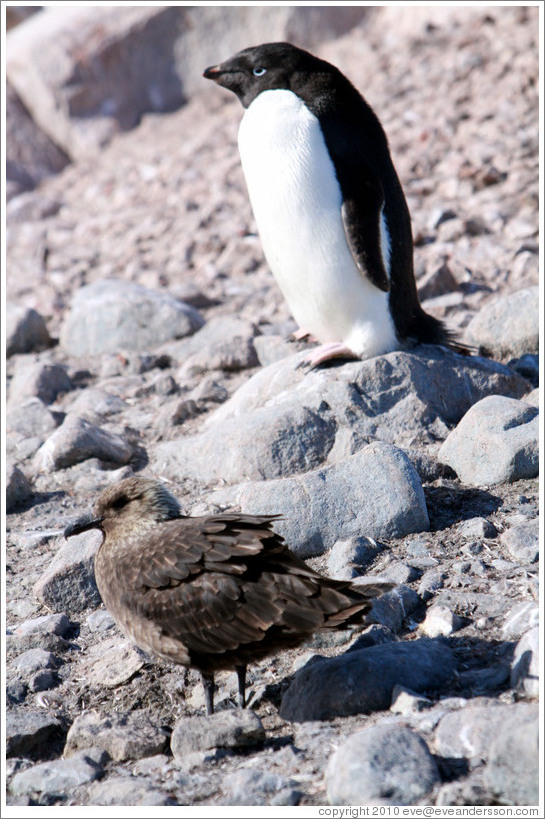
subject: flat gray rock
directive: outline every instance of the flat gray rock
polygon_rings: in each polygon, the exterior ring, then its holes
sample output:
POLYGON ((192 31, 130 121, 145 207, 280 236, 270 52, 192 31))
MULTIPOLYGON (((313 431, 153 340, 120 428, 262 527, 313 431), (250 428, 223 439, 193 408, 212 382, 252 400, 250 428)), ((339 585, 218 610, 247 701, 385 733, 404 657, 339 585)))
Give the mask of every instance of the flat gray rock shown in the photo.
POLYGON ((259 364, 252 338, 235 338, 225 342, 219 342, 208 349, 194 353, 187 361, 180 375, 190 370, 192 374, 203 373, 213 370, 222 370, 226 372, 235 372, 255 367, 259 364))
POLYGON ((218 748, 236 748, 261 744, 265 738, 265 731, 259 718, 253 711, 237 709, 219 711, 207 716, 193 716, 181 719, 175 725, 171 739, 171 747, 174 757, 183 760, 185 756, 191 753, 218 748))
POLYGON ((52 797, 63 796, 80 786, 96 780, 102 775, 102 768, 98 765, 83 752, 69 759, 60 759, 44 762, 22 771, 14 776, 10 786, 11 792, 15 794, 42 794, 52 797))
POLYGON ((102 280, 83 287, 76 292, 71 309, 62 325, 60 343, 64 350, 73 356, 94 355, 125 350, 147 351, 153 349, 168 340, 190 335, 205 323, 197 310, 161 291, 153 291, 132 283, 118 280, 102 280))
MULTIPOLYGON (((77 674, 88 681, 89 686, 94 689, 115 688, 129 681, 143 666, 148 656, 130 641, 117 635, 102 641, 98 645, 81 657, 77 664, 77 674)), ((104 610, 102 614, 109 614, 104 610)))
POLYGON ((532 601, 524 601, 516 604, 507 614, 502 628, 502 632, 505 639, 518 639, 531 629, 539 624, 539 607, 537 603, 532 601))
POLYGON ((204 355, 213 358, 220 353, 222 345, 227 346, 233 342, 240 342, 244 346, 253 341, 257 331, 252 323, 235 315, 221 315, 212 317, 192 335, 179 339, 166 342, 157 350, 157 354, 166 354, 182 367, 197 361, 194 356, 204 355))
POLYGON ((325 407, 318 412, 305 406, 293 406, 285 413, 279 413, 276 407, 263 407, 241 419, 229 419, 212 430, 157 445, 153 454, 156 461, 161 463, 164 474, 171 476, 185 476, 200 480, 219 480, 232 484, 245 480, 259 481, 285 477, 306 472, 324 463, 335 442, 337 427, 335 420, 325 407))
POLYGON ((171 806, 179 804, 166 793, 152 786, 146 777, 126 776, 114 776, 108 777, 105 781, 94 784, 89 790, 89 804, 99 806, 171 806))
POLYGON ((45 615, 25 621, 18 625, 14 630, 14 634, 22 637, 35 634, 51 634, 64 637, 70 629, 70 621, 68 617, 65 613, 46 614, 45 615))
POLYGON ((500 805, 539 805, 539 713, 537 705, 521 713, 505 714, 505 719, 495 726, 496 730, 488 750, 488 762, 484 771, 484 781, 500 805))
POLYGON ((514 725, 521 720, 526 721, 532 713, 537 718, 535 707, 527 703, 517 703, 510 705, 495 703, 489 704, 473 703, 469 701, 463 708, 445 715, 440 721, 434 734, 434 750, 441 756, 451 758, 466 758, 476 764, 488 759, 492 742, 503 724, 508 723, 514 725))
POLYGON ((12 404, 7 408, 6 417, 6 424, 8 431, 16 432, 27 438, 35 436, 45 437, 52 432, 58 425, 57 419, 41 399, 36 396, 32 396, 21 401, 18 405, 12 404))
POLYGON ((35 584, 33 590, 39 600, 54 612, 79 612, 99 605, 101 601, 94 575, 94 558, 102 540, 102 535, 98 532, 80 534, 63 542, 51 563, 35 584))
POLYGON ((393 689, 397 684, 418 694, 438 689, 452 679, 455 669, 455 662, 452 654, 446 643, 434 640, 421 639, 408 643, 385 643, 354 651, 350 651, 338 657, 314 659, 296 673, 282 700, 280 713, 283 718, 293 722, 299 722, 330 719, 334 717, 385 710, 390 707, 393 689))
POLYGON ((155 724, 147 713, 142 711, 134 711, 124 716, 111 715, 111 717, 101 716, 97 712, 90 711, 82 714, 74 721, 68 732, 64 752, 64 757, 69 757, 76 752, 91 747, 102 748, 113 760, 122 761, 137 759, 162 753, 168 742, 167 732, 155 724))
POLYGON ((351 735, 335 752, 330 759, 326 773, 327 797, 331 805, 416 805, 441 781, 438 768, 424 740, 408 727, 394 724, 381 724, 368 727, 351 735))
POLYGON ((28 709, 18 711, 8 710, 5 717, 6 743, 6 757, 23 756, 33 755, 42 758, 50 753, 51 743, 62 735, 62 727, 60 721, 42 710, 28 709))
POLYGON ((537 476, 539 467, 539 431, 538 410, 525 402, 499 395, 486 397, 474 405, 445 440, 439 452, 439 460, 453 469, 463 483, 474 486, 499 484, 537 476))
POLYGON ((466 329, 464 340, 471 345, 479 347, 484 354, 503 359, 538 352, 539 344, 539 287, 535 285, 498 298, 484 307, 480 311, 471 321, 466 329))
POLYGON ((205 499, 211 505, 225 507, 236 506, 251 514, 281 514, 274 527, 286 540, 291 549, 302 557, 322 554, 337 541, 364 536, 376 539, 397 537, 429 529, 429 521, 424 495, 419 477, 406 455, 399 449, 388 444, 377 442, 364 447, 352 456, 339 463, 290 478, 250 482, 213 493, 205 499))
POLYGON ((470 539, 481 540, 484 538, 495 538, 497 535, 497 531, 493 523, 482 517, 476 517, 464 521, 459 525, 457 531, 464 537, 470 539))
POLYGON ((252 323, 235 316, 214 317, 192 336, 180 341, 170 342, 160 349, 181 363, 181 367, 178 374, 182 382, 190 375, 194 375, 213 370, 221 370, 233 372, 257 366, 259 362, 254 344, 256 329, 252 323))
POLYGON ((420 570, 400 560, 393 560, 379 574, 380 579, 388 580, 397 584, 404 584, 411 583, 420 577, 420 570))
POLYGON ((501 545, 505 547, 511 558, 522 564, 531 564, 536 562, 539 558, 540 539, 539 536, 539 523, 538 519, 533 519, 510 527, 503 532, 500 538, 501 545))
POLYGON ((227 797, 225 804, 239 806, 246 805, 257 806, 266 805, 277 806, 298 804, 300 794, 297 789, 297 783, 293 780, 272 772, 256 769, 241 769, 228 773, 225 779, 225 789, 227 797))
POLYGON ((122 465, 128 463, 133 454, 133 448, 123 437, 103 429, 78 416, 68 415, 62 425, 49 436, 37 452, 34 458, 35 468, 39 471, 46 471, 62 469, 92 458, 96 458, 103 461, 122 465))

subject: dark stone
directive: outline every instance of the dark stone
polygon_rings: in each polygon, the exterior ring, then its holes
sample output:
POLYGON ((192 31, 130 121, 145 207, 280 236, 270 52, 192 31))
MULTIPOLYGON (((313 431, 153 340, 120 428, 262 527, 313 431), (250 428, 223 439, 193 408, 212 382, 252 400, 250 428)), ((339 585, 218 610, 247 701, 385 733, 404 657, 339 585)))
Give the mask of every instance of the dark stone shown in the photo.
POLYGON ((393 642, 347 653, 338 657, 316 660, 296 673, 282 700, 280 714, 285 719, 297 722, 330 719, 336 716, 345 716, 361 713, 370 713, 389 708, 394 686, 399 685, 416 693, 424 693, 439 689, 452 678, 456 667, 453 655, 444 640, 419 639, 410 643, 393 642))
POLYGON ((51 752, 51 744, 53 740, 61 738, 62 730, 59 720, 41 711, 33 710, 9 710, 6 715, 6 753, 7 757, 18 756, 37 756, 42 758, 48 756, 51 752))

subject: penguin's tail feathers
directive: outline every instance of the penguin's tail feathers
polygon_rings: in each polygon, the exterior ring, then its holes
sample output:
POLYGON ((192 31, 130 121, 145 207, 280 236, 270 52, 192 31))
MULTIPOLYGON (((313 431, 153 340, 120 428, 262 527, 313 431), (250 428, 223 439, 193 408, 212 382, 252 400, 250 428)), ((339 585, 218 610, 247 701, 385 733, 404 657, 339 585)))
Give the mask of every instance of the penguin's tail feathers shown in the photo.
POLYGON ((477 355, 479 352, 478 348, 460 341, 457 332, 446 326, 444 322, 428 314, 420 308, 420 312, 417 322, 415 322, 414 332, 408 334, 408 340, 414 344, 433 344, 443 346, 464 356, 477 355))

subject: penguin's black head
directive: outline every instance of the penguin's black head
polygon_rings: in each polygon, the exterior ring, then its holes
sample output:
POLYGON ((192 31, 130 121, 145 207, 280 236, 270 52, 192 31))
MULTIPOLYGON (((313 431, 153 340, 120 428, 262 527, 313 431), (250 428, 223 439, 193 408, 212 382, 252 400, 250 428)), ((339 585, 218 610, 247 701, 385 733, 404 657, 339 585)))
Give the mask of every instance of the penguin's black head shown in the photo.
POLYGON ((212 80, 236 94, 246 109, 262 91, 276 89, 287 89, 296 92, 303 83, 311 82, 332 72, 339 73, 333 66, 307 52, 288 43, 281 42, 264 44, 242 50, 221 64, 207 68, 202 75, 206 78, 212 80))

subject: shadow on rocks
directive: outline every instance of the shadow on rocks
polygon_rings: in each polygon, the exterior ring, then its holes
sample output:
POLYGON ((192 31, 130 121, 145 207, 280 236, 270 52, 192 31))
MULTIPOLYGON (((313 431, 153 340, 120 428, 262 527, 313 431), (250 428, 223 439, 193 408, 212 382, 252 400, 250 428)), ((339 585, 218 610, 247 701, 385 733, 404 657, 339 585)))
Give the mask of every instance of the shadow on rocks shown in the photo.
POLYGON ((510 688, 510 672, 516 646, 516 641, 500 641, 469 637, 449 637, 449 643, 457 660, 459 672, 456 676, 453 688, 446 695, 452 695, 469 699, 486 696, 496 696, 510 688))
POLYGON ((54 502, 59 503, 62 498, 66 497, 67 493, 64 491, 55 491, 51 492, 32 492, 25 501, 20 502, 14 507, 9 509, 9 513, 21 513, 29 510, 35 507, 54 502))
POLYGON ((503 503, 501 498, 487 491, 476 488, 461 487, 453 483, 449 482, 441 486, 423 486, 430 523, 430 529, 435 532, 448 528, 458 522, 480 516, 487 517, 498 509, 503 503))

